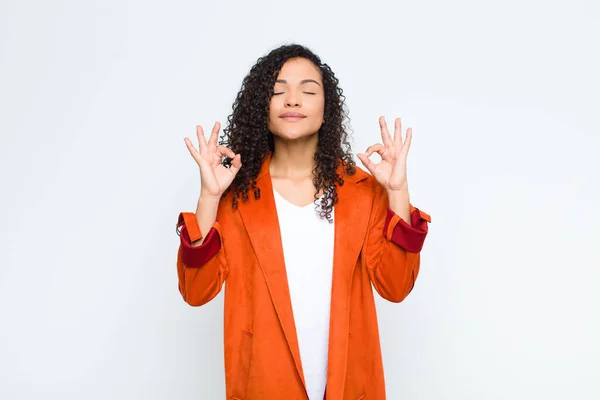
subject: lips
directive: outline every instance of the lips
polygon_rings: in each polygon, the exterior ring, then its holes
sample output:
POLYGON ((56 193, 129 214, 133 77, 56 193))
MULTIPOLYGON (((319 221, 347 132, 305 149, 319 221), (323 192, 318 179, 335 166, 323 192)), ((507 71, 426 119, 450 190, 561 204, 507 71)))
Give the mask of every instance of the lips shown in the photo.
POLYGON ((282 115, 281 113, 280 118, 288 120, 298 120, 306 117, 305 115, 297 112, 288 112, 283 114, 282 115))

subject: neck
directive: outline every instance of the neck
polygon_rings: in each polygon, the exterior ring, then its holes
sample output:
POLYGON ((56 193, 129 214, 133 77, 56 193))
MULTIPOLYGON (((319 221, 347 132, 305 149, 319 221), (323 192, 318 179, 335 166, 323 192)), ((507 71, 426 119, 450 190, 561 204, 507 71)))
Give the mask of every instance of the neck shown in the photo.
POLYGON ((284 140, 276 136, 274 138, 274 150, 269 169, 271 175, 275 177, 298 178, 311 176, 315 165, 314 156, 317 149, 318 138, 317 133, 308 137, 292 140, 284 140))

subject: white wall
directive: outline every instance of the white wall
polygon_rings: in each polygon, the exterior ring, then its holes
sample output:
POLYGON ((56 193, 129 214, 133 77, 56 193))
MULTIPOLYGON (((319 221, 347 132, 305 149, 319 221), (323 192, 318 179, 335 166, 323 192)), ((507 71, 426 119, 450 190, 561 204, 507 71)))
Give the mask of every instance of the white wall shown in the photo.
POLYGON ((182 140, 194 136, 196 123, 209 128, 216 119, 224 123, 242 79, 256 59, 281 43, 300 42, 315 50, 339 76, 351 111, 355 153, 379 140, 377 116, 401 116, 415 131, 408 164, 412 202, 432 215, 433 223, 423 251, 421 275, 413 293, 400 305, 377 300, 389 399, 600 399, 599 245, 600 200, 597 153, 600 146, 600 64, 598 48, 600 5, 592 1, 369 1, 367 5, 343 2, 109 1, 5 1, 0 2, 0 180, 0 399, 223 399, 222 295, 201 309, 187 306, 178 294, 175 265, 178 240, 174 227, 179 211, 193 211, 199 192, 199 173, 182 140))

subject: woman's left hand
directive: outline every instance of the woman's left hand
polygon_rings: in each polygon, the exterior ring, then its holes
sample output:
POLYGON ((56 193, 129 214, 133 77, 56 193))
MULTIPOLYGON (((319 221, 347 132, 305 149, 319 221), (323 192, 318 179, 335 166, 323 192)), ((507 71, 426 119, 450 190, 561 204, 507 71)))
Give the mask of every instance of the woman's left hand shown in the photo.
POLYGON ((383 145, 378 143, 368 147, 365 153, 360 153, 356 155, 377 180, 388 192, 403 191, 408 191, 406 168, 407 155, 409 150, 412 136, 412 129, 408 127, 404 143, 402 140, 401 118, 395 118, 394 135, 393 140, 390 136, 385 119, 382 115, 379 120, 383 145), (369 159, 369 157, 375 152, 381 156, 381 161, 376 164, 369 159))

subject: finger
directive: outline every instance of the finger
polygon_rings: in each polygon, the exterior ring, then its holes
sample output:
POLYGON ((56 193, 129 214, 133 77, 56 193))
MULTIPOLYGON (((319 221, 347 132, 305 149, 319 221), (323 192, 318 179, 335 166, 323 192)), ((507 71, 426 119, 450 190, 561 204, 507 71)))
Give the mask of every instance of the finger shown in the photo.
POLYGON ((380 144, 376 144, 371 146, 366 150, 365 154, 368 158, 369 157, 371 156, 373 152, 375 152, 379 154, 382 160, 389 161, 393 160, 392 159, 392 151, 391 149, 380 144))
POLYGON ((220 129, 220 124, 217 120, 214 125, 212 130, 211 135, 208 142, 209 147, 214 146, 216 147, 218 140, 218 133, 220 129))
POLYGON ((239 171, 242 165, 241 160, 241 155, 239 154, 237 154, 233 159, 232 163, 229 169, 232 173, 235 176, 239 171))
POLYGON ((373 176, 375 170, 376 164, 371 161, 365 154, 359 153, 358 152, 357 156, 363 164, 369 171, 373 176))
POLYGON ((386 149, 382 144, 378 143, 368 147, 365 152, 365 154, 368 158, 369 157, 371 156, 373 152, 377 152, 380 156, 384 153, 386 149))
POLYGON ((409 150, 412 138, 412 128, 408 128, 407 131, 406 136, 402 150, 405 154, 408 153, 408 149, 409 150))
POLYGON ((236 156, 234 152, 229 148, 225 146, 221 145, 219 146, 217 146, 216 151, 219 157, 223 157, 221 156, 224 155, 232 159, 236 156))
POLYGON ((379 121, 382 139, 385 146, 387 147, 391 147, 393 143, 387 127, 387 124, 385 120, 384 116, 380 116, 379 121))
POLYGON ((189 138, 185 137, 187 138, 184 138, 185 143, 191 155, 196 161, 197 162, 199 162, 200 156, 200 155, 189 138))
POLYGON ((197 132, 197 136, 199 144, 199 147, 200 153, 206 152, 208 146, 206 141, 202 127, 198 124, 196 128, 197 132))
POLYGON ((394 136, 394 145, 396 149, 401 149, 402 147, 402 136, 401 121, 400 117, 395 119, 394 136))

